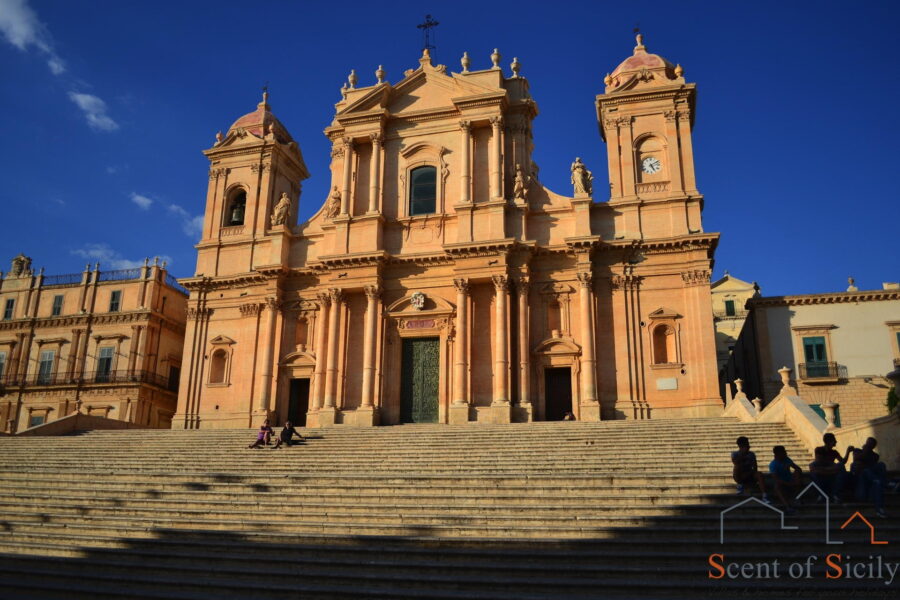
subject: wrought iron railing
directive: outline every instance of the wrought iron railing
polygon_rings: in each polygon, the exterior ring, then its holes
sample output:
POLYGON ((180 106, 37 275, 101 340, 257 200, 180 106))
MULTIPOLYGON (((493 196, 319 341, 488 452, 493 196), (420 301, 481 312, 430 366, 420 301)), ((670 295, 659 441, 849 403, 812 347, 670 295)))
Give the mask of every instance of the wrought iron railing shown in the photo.
POLYGON ((0 379, 7 387, 57 386, 74 385, 79 383, 86 384, 111 384, 134 383, 146 383, 166 389, 170 389, 168 377, 147 371, 122 371, 96 371, 86 372, 81 375, 71 375, 65 372, 35 373, 22 378, 13 376, 0 379))
POLYGON ((72 274, 67 274, 47 276, 44 277, 42 285, 44 286, 69 285, 77 285, 82 283, 83 273, 70 273, 72 274))
POLYGON ((809 362, 809 363, 799 363, 800 380, 829 379, 847 379, 847 368, 834 362, 809 362))
POLYGON ((165 281, 167 285, 186 295, 189 295, 189 291, 181 285, 178 282, 172 275, 167 273, 165 281))
POLYGON ((137 279, 141 279, 143 276, 143 270, 142 266, 137 268, 116 270, 110 271, 100 271, 98 281, 119 281, 137 279))
POLYGON ((745 318, 749 311, 745 310, 734 310, 733 314, 729 314, 725 311, 713 311, 714 317, 719 318, 745 318))

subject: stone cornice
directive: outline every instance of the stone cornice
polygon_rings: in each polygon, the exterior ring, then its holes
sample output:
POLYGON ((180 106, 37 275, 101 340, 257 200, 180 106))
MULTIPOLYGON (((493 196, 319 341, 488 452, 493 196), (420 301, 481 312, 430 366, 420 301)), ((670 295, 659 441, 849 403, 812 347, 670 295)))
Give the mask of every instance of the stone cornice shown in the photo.
POLYGON ((748 307, 761 306, 785 306, 844 303, 855 302, 878 301, 900 300, 900 290, 871 290, 867 291, 858 291, 815 294, 780 296, 752 298, 748 300, 748 307))

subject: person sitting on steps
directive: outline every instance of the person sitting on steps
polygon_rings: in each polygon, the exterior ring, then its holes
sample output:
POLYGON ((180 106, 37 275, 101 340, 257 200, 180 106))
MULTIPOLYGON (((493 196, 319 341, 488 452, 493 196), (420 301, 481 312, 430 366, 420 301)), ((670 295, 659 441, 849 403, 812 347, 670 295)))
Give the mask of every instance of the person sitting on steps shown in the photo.
POLYGON ((784 446, 778 445, 773 447, 774 458, 769 465, 769 470, 773 476, 775 491, 785 510, 786 514, 796 514, 796 508, 789 502, 787 498, 796 494, 802 484, 801 477, 802 469, 790 459, 784 446))
POLYGON ((284 444, 290 446, 301 443, 303 439, 299 432, 295 429, 290 421, 287 421, 280 433, 275 445, 272 449, 279 449, 284 444), (298 439, 295 442, 292 437, 296 435, 298 439))
POLYGON ((832 498, 832 502, 839 503, 841 494, 846 484, 848 475, 845 466, 854 447, 849 445, 843 458, 835 448, 837 443, 834 433, 826 433, 823 437, 823 445, 814 449, 815 460, 810 465, 811 480, 832 498))
POLYGON ((754 483, 759 487, 764 502, 770 503, 766 490, 765 483, 762 475, 758 470, 757 460, 755 454, 750 449, 750 444, 748 438, 744 436, 739 436, 736 441, 738 447, 737 451, 732 452, 731 457, 733 465, 733 478, 737 485, 737 492, 740 496, 745 493, 746 488, 754 483))
POLYGON ((873 451, 878 442, 875 438, 869 437, 861 449, 855 449, 853 453, 853 462, 851 466, 851 473, 856 477, 856 489, 855 496, 858 501, 864 501, 871 500, 876 508, 876 514, 882 518, 886 518, 887 514, 884 507, 884 490, 887 480, 886 465, 880 461, 879 455, 873 451))
POLYGON ((273 430, 269 423, 269 419, 266 419, 260 428, 256 441, 248 446, 248 448, 257 448, 265 445, 269 445, 270 440, 273 433, 273 430))

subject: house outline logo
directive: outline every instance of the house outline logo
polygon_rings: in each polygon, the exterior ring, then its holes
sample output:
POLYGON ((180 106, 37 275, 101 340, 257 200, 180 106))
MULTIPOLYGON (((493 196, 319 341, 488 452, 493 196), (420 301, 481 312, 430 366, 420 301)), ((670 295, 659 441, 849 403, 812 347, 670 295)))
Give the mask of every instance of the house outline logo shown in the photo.
POLYGON ((831 527, 830 522, 830 497, 815 482, 811 482, 802 490, 797 494, 796 499, 800 499, 810 488, 814 488, 824 500, 825 504, 825 544, 843 544, 844 542, 840 540, 831 540, 830 535, 830 531, 831 527))
POLYGON ((844 522, 840 529, 843 529, 858 517, 869 528, 870 534, 870 545, 886 545, 890 543, 887 541, 880 541, 875 539, 875 529, 868 519, 857 510, 844 522))
POLYGON ((720 544, 724 544, 724 521, 726 513, 727 513, 743 506, 749 503, 754 502, 765 508, 775 512, 780 516, 780 526, 781 530, 795 530, 799 527, 785 525, 785 515, 783 511, 754 497, 751 496, 732 506, 720 511, 720 544))

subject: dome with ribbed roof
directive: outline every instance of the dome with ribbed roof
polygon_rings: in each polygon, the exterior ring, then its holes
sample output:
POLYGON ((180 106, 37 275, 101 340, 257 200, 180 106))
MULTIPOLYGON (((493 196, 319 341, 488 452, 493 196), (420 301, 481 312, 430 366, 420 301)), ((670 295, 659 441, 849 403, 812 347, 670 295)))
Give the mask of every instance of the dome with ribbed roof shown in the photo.
POLYGON ((237 129, 242 129, 260 138, 267 136, 273 130, 277 140, 282 143, 289 143, 293 141, 292 137, 284 126, 274 115, 268 102, 268 92, 264 92, 262 101, 253 112, 244 115, 235 121, 229 129, 229 133, 237 129))
POLYGON ((643 36, 639 33, 636 38, 637 42, 632 55, 619 64, 613 72, 604 78, 607 93, 613 92, 623 89, 632 89, 636 84, 665 85, 672 83, 684 83, 682 76, 683 71, 680 65, 674 65, 664 58, 656 54, 649 53, 643 43, 643 36))

